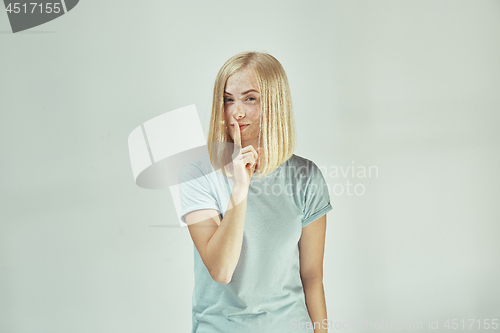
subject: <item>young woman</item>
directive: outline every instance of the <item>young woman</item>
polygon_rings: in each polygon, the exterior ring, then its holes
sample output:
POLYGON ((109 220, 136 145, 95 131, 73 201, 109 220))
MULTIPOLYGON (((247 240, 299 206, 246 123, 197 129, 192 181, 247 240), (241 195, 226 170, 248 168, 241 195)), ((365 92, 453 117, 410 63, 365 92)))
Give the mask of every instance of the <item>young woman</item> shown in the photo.
POLYGON ((193 294, 193 333, 249 332, 253 333, 270 332, 326 332, 327 315, 323 285, 323 261, 326 224, 326 213, 332 209, 325 181, 318 167, 308 159, 293 154, 295 143, 294 124, 290 92, 286 75, 280 63, 268 53, 244 52, 234 56, 226 62, 219 72, 215 82, 212 111, 208 139, 209 155, 186 165, 181 172, 180 190, 182 207, 182 219, 187 225, 194 244, 195 259, 195 286, 193 294))

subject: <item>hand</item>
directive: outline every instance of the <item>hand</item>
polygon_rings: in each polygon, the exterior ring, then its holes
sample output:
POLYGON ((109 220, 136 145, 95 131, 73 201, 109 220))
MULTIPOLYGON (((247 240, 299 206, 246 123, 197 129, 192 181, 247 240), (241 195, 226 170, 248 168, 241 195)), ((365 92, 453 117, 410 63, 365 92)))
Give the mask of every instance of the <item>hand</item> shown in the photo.
POLYGON ((249 188, 250 181, 258 163, 260 148, 259 146, 256 150, 251 144, 241 149, 241 134, 239 126, 236 120, 233 116, 230 123, 234 125, 234 143, 238 146, 239 152, 235 157, 233 154, 233 170, 234 174, 235 184, 239 184, 245 186, 245 188, 249 188))

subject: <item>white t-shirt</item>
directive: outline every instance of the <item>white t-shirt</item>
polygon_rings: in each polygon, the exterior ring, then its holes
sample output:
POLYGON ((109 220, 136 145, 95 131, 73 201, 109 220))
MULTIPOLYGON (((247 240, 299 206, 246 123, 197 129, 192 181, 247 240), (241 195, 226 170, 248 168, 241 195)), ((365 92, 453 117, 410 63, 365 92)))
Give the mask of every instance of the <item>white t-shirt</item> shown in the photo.
MULTIPOLYGON (((306 306, 302 283, 300 278, 298 241, 301 235, 302 228, 332 210, 327 185, 318 167, 311 161, 294 154, 274 172, 260 180, 252 177, 248 194, 242 247, 240 257, 231 280, 228 284, 221 284, 212 279, 197 250, 194 245, 194 259, 195 285, 192 298, 193 333, 224 332, 252 333, 261 332, 296 332, 299 327, 304 327, 311 322, 306 306)), ((181 214, 185 223, 185 214, 195 210, 206 209, 215 209, 224 217, 235 181, 214 170, 207 155, 186 165, 181 172, 179 183, 182 207, 181 214)), ((299 329, 300 332, 313 332, 313 330, 299 329)))

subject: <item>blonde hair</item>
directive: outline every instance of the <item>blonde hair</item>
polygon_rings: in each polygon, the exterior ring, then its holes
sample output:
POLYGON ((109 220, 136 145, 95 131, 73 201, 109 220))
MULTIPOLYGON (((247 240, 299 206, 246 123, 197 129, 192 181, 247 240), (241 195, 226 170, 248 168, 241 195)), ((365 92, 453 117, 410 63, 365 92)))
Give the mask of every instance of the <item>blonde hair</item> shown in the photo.
POLYGON ((226 83, 229 77, 236 72, 245 68, 249 68, 253 71, 259 85, 261 100, 261 129, 259 135, 259 140, 261 147, 260 158, 258 172, 258 179, 263 178, 274 171, 292 156, 295 148, 295 127, 290 90, 286 74, 282 66, 278 60, 269 54, 257 52, 242 52, 230 58, 219 71, 215 81, 211 117, 207 141, 211 162, 216 170, 230 162, 232 151, 228 151, 226 142, 235 143, 227 131, 224 121, 224 92, 226 83))

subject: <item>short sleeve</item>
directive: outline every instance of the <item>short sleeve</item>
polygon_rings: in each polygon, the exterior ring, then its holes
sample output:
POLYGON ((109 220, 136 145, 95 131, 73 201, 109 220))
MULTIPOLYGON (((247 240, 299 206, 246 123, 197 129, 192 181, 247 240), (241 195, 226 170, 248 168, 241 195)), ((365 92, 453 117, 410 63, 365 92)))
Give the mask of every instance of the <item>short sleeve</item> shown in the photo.
POLYGON ((193 163, 187 163, 180 172, 179 181, 179 186, 181 206, 181 221, 186 223, 185 216, 188 213, 196 210, 205 209, 214 209, 220 212, 220 209, 216 197, 214 196, 213 189, 207 177, 201 168, 197 165, 193 163))
POLYGON ((307 176, 306 185, 304 192, 304 203, 302 225, 304 227, 324 215, 332 209, 330 202, 328 187, 320 169, 315 164, 311 162, 309 173, 307 176))

